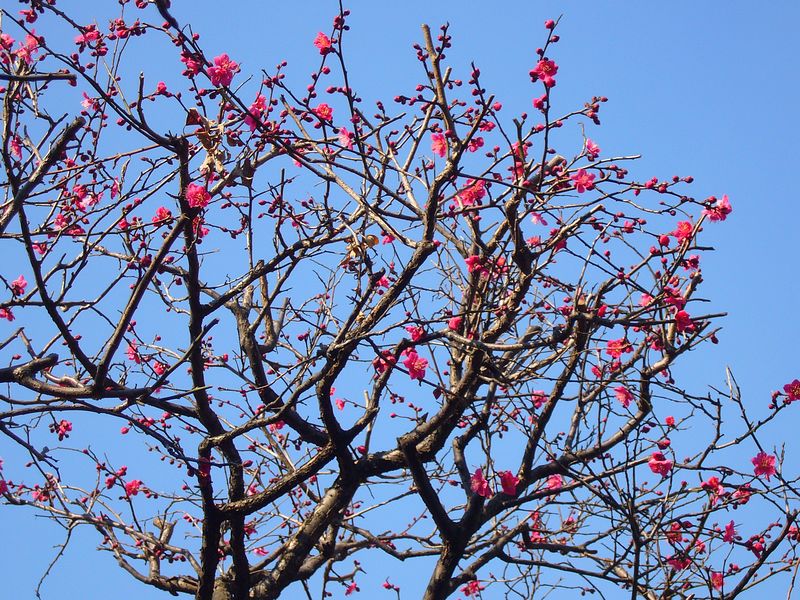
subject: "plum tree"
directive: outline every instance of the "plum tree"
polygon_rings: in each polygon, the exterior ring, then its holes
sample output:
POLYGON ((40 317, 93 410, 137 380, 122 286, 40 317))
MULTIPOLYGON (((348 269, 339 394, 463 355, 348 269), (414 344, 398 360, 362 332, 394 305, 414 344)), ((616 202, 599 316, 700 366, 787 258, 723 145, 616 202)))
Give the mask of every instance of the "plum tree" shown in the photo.
POLYGON ((640 180, 628 173, 635 156, 604 156, 595 140, 567 135, 565 123, 600 124, 601 96, 566 114, 555 110, 557 22, 545 22, 543 47, 531 53, 532 112, 507 119, 474 65, 462 80, 446 62, 450 30, 424 28, 416 53, 422 79, 415 89, 368 110, 351 81, 343 48, 349 12, 340 9, 329 32, 309 35, 308 50, 320 58, 307 88, 297 91, 285 82, 286 63, 247 77, 233 56, 204 52, 200 36, 174 16, 167 0, 125 2, 107 25, 85 24, 53 0, 31 0, 20 14, 5 11, 1 47, 3 199, 0 230, 6 261, 2 264, 4 338, 0 423, 8 458, 0 482, 5 511, 28 505, 67 527, 89 526, 124 570, 145 585, 202 599, 350 595, 377 578, 385 593, 437 599, 455 595, 528 598, 612 590, 634 598, 733 597, 776 574, 797 571, 797 481, 781 473, 779 456, 759 442, 758 432, 800 396, 800 381, 773 396, 770 415, 758 422, 749 417, 730 373, 728 389, 696 396, 674 382, 672 367, 703 342, 716 342, 718 313, 702 308, 701 234, 732 211, 727 196, 696 199, 686 194, 692 177, 640 180), (166 58, 142 75, 133 74, 144 43, 166 58), (756 446, 752 465, 737 466, 730 450, 756 446), (418 588, 404 573, 426 573, 418 588), (731 513, 755 517, 738 525, 731 513))

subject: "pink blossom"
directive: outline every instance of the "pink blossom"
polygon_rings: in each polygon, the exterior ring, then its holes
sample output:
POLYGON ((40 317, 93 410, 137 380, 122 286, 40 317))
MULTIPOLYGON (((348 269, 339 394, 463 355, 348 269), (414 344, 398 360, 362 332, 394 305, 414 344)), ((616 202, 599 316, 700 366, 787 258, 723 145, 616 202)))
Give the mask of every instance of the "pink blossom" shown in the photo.
POLYGON ((138 345, 134 342, 130 342, 127 347, 126 351, 126 355, 129 360, 138 364, 141 364, 141 357, 138 351, 138 345))
POLYGON ((475 137, 469 141, 467 148, 468 152, 475 152, 479 149, 484 145, 484 137, 475 137))
POLYGON ((236 62, 232 61, 225 52, 213 59, 214 65, 208 68, 208 72, 212 85, 217 86, 230 86, 234 75, 238 70, 239 66, 236 62))
POLYGON ((445 157, 447 153, 447 143, 444 135, 440 133, 435 133, 431 135, 432 145, 432 149, 433 153, 441 157, 445 157))
POLYGON ((553 474, 548 477, 546 485, 549 490, 554 491, 560 489, 563 485, 563 479, 561 475, 557 474, 553 474))
POLYGON ((200 71, 202 67, 202 63, 197 56, 184 51, 181 55, 180 61, 186 65, 186 68, 183 74, 185 75, 192 76, 197 75, 200 71))
POLYGON ((660 452, 653 452, 648 462, 649 467, 653 473, 659 474, 665 477, 669 474, 672 469, 674 462, 668 459, 660 452))
POLYGON ((672 569, 677 571, 685 569, 690 566, 691 562, 689 558, 685 556, 681 555, 675 555, 675 556, 668 557, 666 561, 672 569))
POLYGON ((556 84, 554 77, 558 71, 558 67, 555 62, 546 58, 544 58, 538 61, 536 67, 530 72, 531 76, 541 81, 548 88, 554 87, 556 84))
POLYGON ((381 356, 375 358, 372 362, 373 367, 377 374, 381 374, 391 367, 396 363, 396 358, 389 349, 382 352, 381 356))
POLYGON ((620 358, 622 354, 629 353, 633 351, 631 344, 624 338, 607 341, 607 347, 605 351, 607 354, 613 358, 620 358))
POLYGON ((94 24, 89 24, 85 28, 81 28, 84 32, 75 37, 74 41, 76 45, 83 46, 95 42, 101 38, 102 34, 97 30, 97 26, 94 24))
POLYGON ((671 233, 680 243, 691 238, 693 234, 693 227, 691 221, 682 221, 678 223, 678 224, 676 229, 671 233))
POLYGON ((570 178, 573 182, 578 193, 582 193, 594 189, 594 183, 595 175, 583 169, 579 169, 576 173, 572 174, 570 178))
POLYGON ((727 195, 723 195, 722 199, 719 199, 711 206, 703 210, 703 214, 707 216, 712 222, 720 221, 724 221, 728 215, 733 211, 727 195))
MULTIPOLYGON (((723 485, 721 485, 719 478, 715 476, 711 476, 708 480, 701 482, 701 488, 706 490, 712 494, 716 496, 721 496, 725 494, 725 489, 723 485)), ((716 498, 713 500, 716 501, 716 498)))
POLYGON ((0 308, 0 319, 5 319, 9 321, 10 322, 14 321, 15 318, 10 308, 0 308))
POLYGON ((32 31, 32 34, 27 34, 25 40, 15 52, 16 56, 21 60, 27 64, 30 65, 33 60, 35 55, 39 48, 39 44, 38 40, 35 36, 35 31, 32 31))
POLYGON ((59 442, 69 437, 69 433, 72 431, 73 427, 72 422, 62 419, 59 423, 49 425, 52 432, 57 434, 59 442))
POLYGON ((532 401, 536 409, 540 408, 545 404, 546 404, 548 400, 548 396, 545 392, 540 390, 535 390, 532 395, 532 401))
POLYGON ((797 400, 800 400, 800 380, 794 379, 792 382, 783 386, 784 391, 787 395, 787 401, 790 402, 797 400))
POLYGON ((479 202, 486 196, 485 183, 483 180, 478 180, 468 179, 464 188, 456 195, 456 199, 460 207, 471 206, 479 202))
POLYGON ((0 49, 8 51, 12 48, 15 40, 10 34, 6 33, 0 33, 0 49))
POLYGON ((319 51, 322 56, 332 51, 332 43, 330 38, 322 32, 319 32, 315 38, 313 44, 319 51))
POLYGON ((723 536, 723 542, 729 543, 733 543, 735 541, 737 534, 735 527, 735 523, 732 519, 725 527, 725 532, 723 536))
POLYGON ((765 548, 765 540, 763 536, 754 535, 747 541, 745 545, 756 557, 760 557, 763 552, 765 548))
POLYGON ((415 350, 406 350, 406 357, 402 362, 408 371, 409 376, 412 380, 415 379, 422 381, 425 376, 425 372, 429 362, 425 359, 419 356, 415 350))
POLYGON ((251 132, 255 130, 260 122, 261 117, 266 108, 266 99, 264 95, 258 94, 255 100, 248 109, 248 112, 244 119, 244 124, 248 127, 251 132))
POLYGON ((405 328, 409 333, 413 342, 419 341, 425 334, 425 330, 423 327, 415 326, 408 326, 405 328))
POLYGON ((487 498, 491 497, 493 494, 488 482, 484 477, 482 468, 477 468, 471 478, 471 490, 480 496, 487 498))
POLYGON ((24 294, 26 287, 28 283, 25 279, 23 275, 21 275, 11 283, 11 287, 13 295, 20 296, 24 294))
POLYGON ((480 593, 485 587, 481 585, 479 581, 475 580, 471 580, 465 585, 461 588, 461 592, 467 597, 475 595, 476 596, 480 595, 480 593))
POLYGON ((538 213, 531 213, 531 222, 536 225, 538 225, 537 224, 546 226, 548 224, 546 220, 538 213))
POLYGON ((731 499, 736 502, 737 505, 742 505, 747 504, 750 499, 752 492, 749 484, 745 484, 741 486, 731 495, 731 499))
POLYGON ((131 496, 137 496, 143 483, 141 480, 131 480, 124 485, 126 496, 130 497, 131 496))
POLYGON ((210 195, 204 187, 193 183, 187 185, 185 196, 191 208, 205 208, 208 204, 210 200, 210 195))
POLYGON ((774 455, 770 455, 762 451, 757 454, 751 461, 754 466, 754 472, 755 476, 759 477, 763 475, 768 482, 771 476, 776 475, 776 470, 775 466, 776 458, 774 455))
POLYGON ((466 258, 465 261, 469 274, 477 271, 482 274, 482 273, 487 272, 483 265, 483 260, 481 256, 477 255, 473 255, 466 258))
POLYGON ((675 321, 677 332, 694 331, 696 327, 696 325, 685 310, 679 310, 675 315, 675 321))
POLYGON ((455 316, 448 320, 448 328, 454 331, 458 331, 461 329, 463 318, 459 316, 455 316))
POLYGON ((633 395, 625 386, 619 386, 614 389, 615 396, 618 401, 627 409, 633 399, 633 395))
POLYGON ((166 207, 160 206, 156 211, 156 212, 152 219, 152 223, 158 223, 172 218, 172 213, 166 207))
POLYGON ((724 577, 723 573, 719 572, 712 572, 710 578, 712 586, 715 590, 722 591, 724 582, 724 577))
POLYGON ((519 483, 519 478, 514 475, 511 471, 504 471, 499 473, 502 491, 509 496, 516 496, 517 492, 517 487, 519 483))
POLYGON ((20 138, 15 134, 11 139, 10 143, 10 147, 11 153, 15 158, 19 160, 22 158, 21 145, 20 138))
POLYGON ((338 141, 341 146, 350 150, 353 148, 353 134, 346 129, 347 128, 341 127, 338 132, 338 141))
POLYGON ((585 142, 585 149, 587 156, 588 160, 594 160, 598 157, 600 153, 600 149, 598 145, 592 140, 587 138, 585 142))
POLYGON ((333 113, 333 109, 326 103, 321 103, 316 107, 312 111, 316 116, 322 120, 328 121, 332 120, 333 113))
POLYGON ((677 544, 685 541, 682 531, 683 531, 683 527, 680 521, 673 521, 670 525, 669 529, 666 533, 666 537, 668 541, 672 544, 677 544))

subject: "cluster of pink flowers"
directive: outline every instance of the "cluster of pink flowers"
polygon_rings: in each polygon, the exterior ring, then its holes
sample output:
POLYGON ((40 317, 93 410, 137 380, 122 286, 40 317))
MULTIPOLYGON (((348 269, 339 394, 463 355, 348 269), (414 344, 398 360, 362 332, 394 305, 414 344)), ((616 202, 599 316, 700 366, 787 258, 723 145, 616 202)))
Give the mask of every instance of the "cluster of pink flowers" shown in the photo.
POLYGON ((721 199, 711 198, 712 205, 703 210, 703 214, 707 216, 712 221, 724 221, 728 215, 733 211, 727 195, 723 195, 721 199))
MULTIPOLYGON (((477 468, 471 477, 471 489, 475 494, 487 498, 493 497, 494 493, 484 475, 482 468, 477 468)), ((519 482, 519 478, 510 471, 503 471, 498 473, 502 490, 504 494, 511 496, 516 496, 519 482)))
POLYGON ((69 433, 72 431, 73 427, 72 422, 62 419, 56 424, 50 424, 50 430, 57 435, 59 441, 63 441, 64 439, 69 437, 69 433))
POLYGON ((465 261, 469 273, 477 273, 481 277, 490 277, 495 279, 508 272, 508 266, 505 257, 501 256, 491 261, 484 258, 478 255, 473 255, 466 258, 465 261))

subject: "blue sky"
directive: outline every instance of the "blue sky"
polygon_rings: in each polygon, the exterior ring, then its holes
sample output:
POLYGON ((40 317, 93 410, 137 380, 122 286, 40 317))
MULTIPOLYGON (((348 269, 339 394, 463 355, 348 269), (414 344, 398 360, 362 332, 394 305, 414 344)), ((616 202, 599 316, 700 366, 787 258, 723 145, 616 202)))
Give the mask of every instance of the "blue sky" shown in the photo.
MULTIPOLYGON (((723 385, 725 365, 730 365, 753 411, 765 410, 770 392, 800 375, 796 342, 800 337, 796 305, 800 292, 797 261, 796 189, 798 71, 800 3, 794 2, 496 2, 436 2, 413 0, 394 3, 361 0, 345 4, 352 12, 345 50, 349 54, 351 82, 367 98, 390 98, 412 88, 421 74, 411 44, 420 40, 420 24, 450 22, 454 45, 447 58, 465 80, 472 60, 481 68, 483 84, 503 102, 507 118, 531 109, 531 99, 540 92, 530 84, 527 73, 535 62, 535 48, 544 40, 543 20, 561 15, 560 41, 549 55, 561 66, 553 103, 563 110, 579 107, 594 94, 609 97, 601 112, 602 126, 590 132, 606 154, 642 154, 633 171, 638 178, 694 175, 693 196, 728 195, 735 211, 724 224, 709 224, 704 239, 718 250, 704 258, 704 292, 715 311, 728 311, 719 345, 688 356, 681 371, 682 382, 698 391, 708 384, 723 385)), ((324 1, 293 3, 245 1, 224 4, 211 0, 177 1, 174 12, 181 22, 192 22, 211 55, 225 51, 241 64, 243 72, 251 74, 287 58, 289 78, 302 86, 320 57, 311 44, 318 30, 328 31, 337 3, 324 1)), ((44 598, 165 597, 162 593, 142 587, 117 568, 110 556, 90 551, 97 543, 95 531, 83 530, 42 589, 44 598), (86 563, 92 563, 93 581, 86 583, 86 563)), ((53 524, 17 510, 0 509, 0 528, 4 533, 4 590, 9 598, 28 598, 55 551, 48 549, 62 538, 53 524)), ((797 436, 791 421, 773 429, 775 442, 797 436)), ((81 9, 90 21, 92 2, 81 9)), ((153 54, 152 65, 165 60, 153 54)))

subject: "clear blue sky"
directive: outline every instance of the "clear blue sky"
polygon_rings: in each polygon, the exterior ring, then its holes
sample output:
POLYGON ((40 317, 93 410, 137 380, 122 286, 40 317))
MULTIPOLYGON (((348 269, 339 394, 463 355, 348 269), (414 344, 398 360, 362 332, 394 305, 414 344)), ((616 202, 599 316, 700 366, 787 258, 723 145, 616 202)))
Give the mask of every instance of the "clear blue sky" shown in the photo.
MULTIPOLYGON (((410 44, 420 40, 419 24, 450 22, 455 44, 448 56, 457 73, 467 80, 470 60, 481 68, 484 85, 504 103, 507 118, 531 108, 531 99, 539 90, 530 85, 527 73, 535 62, 534 51, 544 38, 543 20, 563 15, 559 30, 562 40, 550 54, 560 66, 554 104, 566 111, 599 94, 610 98, 601 111, 602 126, 590 133, 607 154, 643 154, 633 173, 640 179, 693 174, 695 197, 728 194, 735 211, 724 224, 709 224, 704 239, 718 250, 704 258, 705 295, 716 309, 729 312, 718 346, 690 355, 683 365, 681 382, 700 392, 705 384, 722 385, 725 365, 731 365, 750 406, 765 408, 771 391, 800 375, 796 341, 800 339, 797 214, 798 100, 800 3, 795 1, 551 2, 514 1, 490 3, 474 1, 440 2, 413 0, 386 2, 359 0, 345 4, 352 10, 346 42, 352 85, 366 97, 390 99, 414 86, 421 72, 410 44)), ((181 22, 192 22, 211 55, 227 51, 249 74, 288 59, 290 77, 302 86, 319 56, 311 44, 317 31, 328 31, 337 3, 327 0, 301 3, 248 1, 174 0, 174 12, 181 22)), ((43 588, 44 598, 164 598, 164 594, 139 585, 116 567, 110 555, 93 552, 96 532, 84 529, 43 588)), ((0 510, 0 529, 3 533, 3 598, 33 598, 32 589, 55 553, 46 548, 62 539, 53 524, 11 508, 0 510)), ((774 429, 775 441, 796 437, 796 424, 788 422, 774 429)), ((94 2, 80 8, 90 17, 94 2)), ((153 64, 167 59, 151 55, 153 64)), ((362 596, 381 593, 364 589, 362 596)))

